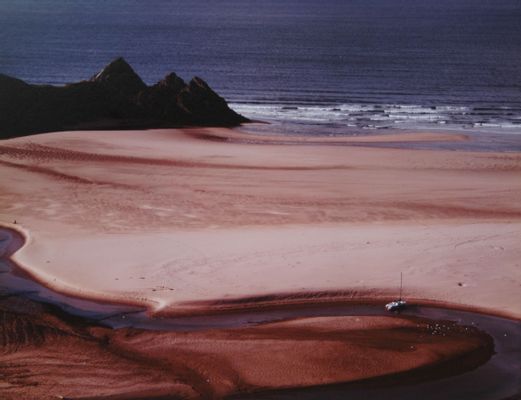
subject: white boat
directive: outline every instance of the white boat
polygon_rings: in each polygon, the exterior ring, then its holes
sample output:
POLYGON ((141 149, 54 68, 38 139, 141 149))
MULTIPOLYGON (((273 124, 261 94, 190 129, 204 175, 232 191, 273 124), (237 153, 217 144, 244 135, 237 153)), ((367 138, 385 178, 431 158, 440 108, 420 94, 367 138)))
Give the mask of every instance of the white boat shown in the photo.
POLYGON ((397 311, 402 309, 406 307, 407 302, 404 300, 399 299, 401 300, 396 300, 386 304, 385 307, 387 311, 397 311))
POLYGON ((400 273, 400 295, 398 300, 395 300, 386 304, 385 306, 386 310, 391 312, 394 311, 398 311, 405 308, 407 304, 406 300, 402 300, 402 294, 403 280, 402 273, 400 273))

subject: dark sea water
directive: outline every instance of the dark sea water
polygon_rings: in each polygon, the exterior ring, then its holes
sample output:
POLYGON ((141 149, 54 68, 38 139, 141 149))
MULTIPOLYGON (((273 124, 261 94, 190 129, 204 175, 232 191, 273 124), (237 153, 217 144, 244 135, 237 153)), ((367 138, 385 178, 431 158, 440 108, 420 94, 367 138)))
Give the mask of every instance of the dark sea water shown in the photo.
POLYGON ((240 112, 252 118, 355 128, 395 128, 424 127, 450 129, 473 128, 521 134, 521 0, 192 0, 188 1, 102 0, 71 1, 53 0, 0 0, 0 72, 35 83, 61 84, 88 78, 116 56, 124 56, 147 83, 153 83, 172 70, 187 80, 196 74, 204 78, 240 112))

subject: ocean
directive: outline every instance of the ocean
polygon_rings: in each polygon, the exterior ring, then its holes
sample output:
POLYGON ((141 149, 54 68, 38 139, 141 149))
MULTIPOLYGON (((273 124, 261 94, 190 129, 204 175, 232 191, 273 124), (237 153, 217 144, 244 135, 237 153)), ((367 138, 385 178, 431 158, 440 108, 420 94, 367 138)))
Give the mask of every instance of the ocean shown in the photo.
POLYGON ((492 129, 500 132, 521 134, 521 0, 193 0, 187 1, 105 0, 0 0, 0 72, 34 83, 59 85, 88 78, 114 58, 123 55, 149 85, 173 70, 185 79, 200 75, 238 111, 251 118, 275 122, 329 127, 337 132, 350 129, 426 128, 435 129, 492 129))

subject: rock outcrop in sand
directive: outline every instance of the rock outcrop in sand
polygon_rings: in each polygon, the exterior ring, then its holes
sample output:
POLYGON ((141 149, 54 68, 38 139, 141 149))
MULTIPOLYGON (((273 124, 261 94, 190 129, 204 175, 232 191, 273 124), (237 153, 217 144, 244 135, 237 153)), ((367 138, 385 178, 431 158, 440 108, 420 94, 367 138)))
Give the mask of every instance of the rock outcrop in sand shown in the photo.
POLYGON ((117 58, 89 80, 71 84, 61 87, 46 85, 32 85, 15 78, 0 74, 0 139, 51 131, 83 129, 87 128, 96 129, 155 128, 194 125, 229 126, 237 125, 248 120, 230 109, 225 100, 212 90, 205 81, 197 77, 186 83, 174 73, 168 74, 163 80, 152 86, 148 87, 123 58, 117 58))

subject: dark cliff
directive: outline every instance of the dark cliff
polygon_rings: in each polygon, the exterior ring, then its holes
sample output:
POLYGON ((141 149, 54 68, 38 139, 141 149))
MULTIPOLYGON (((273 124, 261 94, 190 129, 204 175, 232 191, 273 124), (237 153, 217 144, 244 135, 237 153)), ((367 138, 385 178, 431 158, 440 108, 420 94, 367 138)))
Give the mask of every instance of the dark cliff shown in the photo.
POLYGON ((187 84, 173 72, 153 86, 147 86, 124 59, 118 58, 89 80, 58 87, 46 85, 30 85, 18 79, 0 74, 0 139, 50 131, 86 129, 134 129, 173 127, 202 125, 207 126, 232 126, 249 121, 230 109, 225 100, 216 93, 201 78, 195 77, 187 84))

